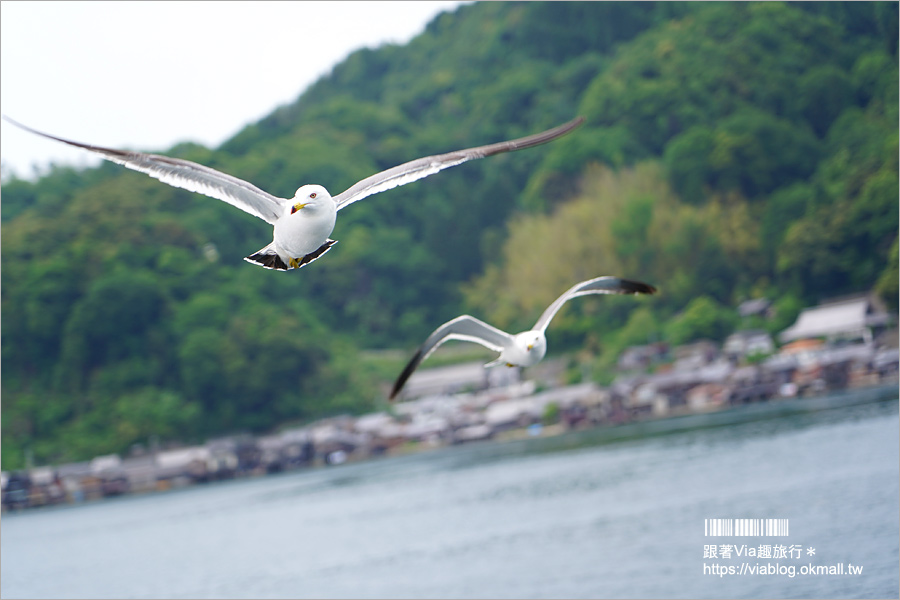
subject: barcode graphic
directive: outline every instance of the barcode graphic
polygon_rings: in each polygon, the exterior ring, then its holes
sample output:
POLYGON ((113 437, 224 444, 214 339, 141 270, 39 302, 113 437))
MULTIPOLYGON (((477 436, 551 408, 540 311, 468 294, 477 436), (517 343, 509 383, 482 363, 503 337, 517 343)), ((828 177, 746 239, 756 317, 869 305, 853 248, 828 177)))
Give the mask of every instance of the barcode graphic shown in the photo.
POLYGON ((789 536, 789 524, 788 519, 737 518, 714 518, 705 520, 704 531, 705 536, 770 536, 789 536))

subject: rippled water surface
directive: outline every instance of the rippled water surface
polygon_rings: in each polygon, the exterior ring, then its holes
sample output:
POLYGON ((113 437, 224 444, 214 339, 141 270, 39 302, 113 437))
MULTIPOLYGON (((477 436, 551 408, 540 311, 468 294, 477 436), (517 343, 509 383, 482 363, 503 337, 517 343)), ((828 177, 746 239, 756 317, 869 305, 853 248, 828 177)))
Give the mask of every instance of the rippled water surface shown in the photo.
POLYGON ((173 492, 2 516, 2 597, 180 598, 409 597, 660 597, 898 597, 900 447, 896 390, 879 401, 854 395, 743 408, 721 413, 518 441, 475 444, 414 455, 191 488, 173 492), (704 518, 789 518, 789 537, 704 538, 704 518), (780 568, 848 564, 864 567, 859 575, 716 575, 711 565, 740 567, 742 563, 780 568), (705 547, 727 545, 802 547, 801 558, 704 557, 705 547))

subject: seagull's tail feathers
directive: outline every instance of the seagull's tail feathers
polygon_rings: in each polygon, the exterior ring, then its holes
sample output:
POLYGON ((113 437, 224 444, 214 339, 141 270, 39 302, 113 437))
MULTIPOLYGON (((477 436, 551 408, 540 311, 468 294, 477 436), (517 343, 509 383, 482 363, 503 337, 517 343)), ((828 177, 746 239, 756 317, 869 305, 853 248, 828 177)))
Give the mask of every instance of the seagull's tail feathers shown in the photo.
POLYGON ((331 248, 336 243, 336 240, 328 239, 318 249, 298 259, 293 259, 289 264, 284 262, 282 258, 277 254, 273 242, 251 255, 247 256, 244 260, 271 270, 289 270, 302 267, 312 262, 321 256, 331 248))
POLYGON ((251 255, 247 256, 244 260, 251 263, 257 264, 265 268, 275 270, 287 270, 290 268, 281 258, 274 249, 274 242, 273 242, 251 255))

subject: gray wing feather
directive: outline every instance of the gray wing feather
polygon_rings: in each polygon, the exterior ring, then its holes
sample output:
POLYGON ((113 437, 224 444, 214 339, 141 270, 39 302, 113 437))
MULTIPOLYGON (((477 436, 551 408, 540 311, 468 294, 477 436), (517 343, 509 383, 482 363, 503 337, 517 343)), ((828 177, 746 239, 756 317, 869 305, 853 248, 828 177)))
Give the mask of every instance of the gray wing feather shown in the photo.
POLYGON ((152 154, 118 150, 76 142, 40 132, 18 123, 4 116, 7 121, 25 130, 40 136, 96 153, 106 159, 136 171, 144 173, 169 185, 205 195, 225 202, 272 224, 283 214, 283 205, 289 201, 274 196, 243 180, 190 161, 152 154))
POLYGON ((477 343, 495 351, 500 352, 508 345, 512 343, 514 337, 469 315, 462 315, 438 327, 423 343, 398 377, 390 395, 390 400, 396 396, 410 376, 423 361, 443 343, 450 340, 459 340, 477 343))
POLYGON ((595 294, 655 294, 656 288, 646 283, 609 276, 603 276, 576 284, 555 300, 542 314, 537 321, 533 329, 536 330, 545 331, 549 323, 565 302, 576 297, 595 294))
POLYGON ((422 360, 426 358, 444 342, 450 340, 457 340, 468 341, 480 344, 488 348, 499 352, 512 341, 512 336, 480 320, 468 315, 462 315, 442 325, 433 332, 421 346, 421 350, 423 355, 422 360))
POLYGON ((484 158, 496 154, 524 149, 549 142, 571 131, 583 123, 584 117, 578 117, 570 122, 543 132, 526 137, 458 151, 416 159, 371 176, 355 184, 349 189, 334 197, 338 210, 366 197, 409 183, 436 173, 444 169, 458 165, 469 160, 484 158))

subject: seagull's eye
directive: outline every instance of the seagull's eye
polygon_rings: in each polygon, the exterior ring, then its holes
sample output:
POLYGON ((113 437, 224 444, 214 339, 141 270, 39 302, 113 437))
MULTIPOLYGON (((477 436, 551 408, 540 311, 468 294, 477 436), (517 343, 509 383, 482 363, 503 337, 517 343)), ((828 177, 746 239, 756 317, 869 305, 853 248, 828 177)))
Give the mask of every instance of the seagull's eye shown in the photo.
POLYGON ((316 192, 312 192, 311 194, 310 192, 309 198, 312 199, 316 198, 317 194, 316 192))

